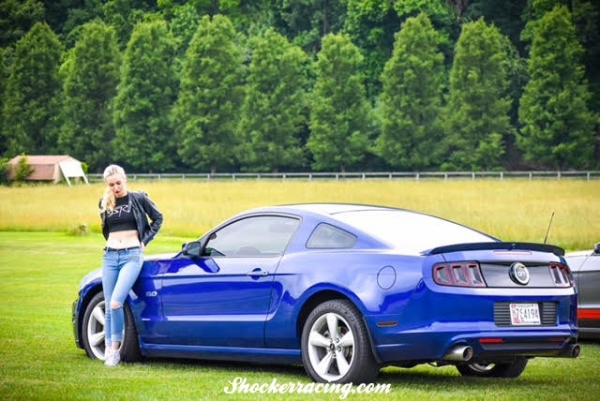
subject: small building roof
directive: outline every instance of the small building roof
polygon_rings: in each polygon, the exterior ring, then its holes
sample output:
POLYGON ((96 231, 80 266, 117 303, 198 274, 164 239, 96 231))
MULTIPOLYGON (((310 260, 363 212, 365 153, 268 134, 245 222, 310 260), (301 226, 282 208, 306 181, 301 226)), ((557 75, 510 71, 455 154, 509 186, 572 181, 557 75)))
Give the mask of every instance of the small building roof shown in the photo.
MULTIPOLYGON (((63 161, 78 161, 72 157, 68 155, 24 155, 27 159, 28 164, 33 165, 55 164, 59 163, 63 161)), ((9 164, 18 164, 19 160, 24 156, 18 155, 20 156, 16 156, 9 161, 9 164)))
MULTIPOLYGON (((81 162, 68 155, 25 155, 28 164, 33 168, 33 173, 26 179, 29 181, 58 181, 60 178, 60 163, 65 162, 74 162, 79 163, 81 162)), ((20 160, 23 156, 19 155, 11 159, 8 164, 12 166, 17 166, 20 160)))

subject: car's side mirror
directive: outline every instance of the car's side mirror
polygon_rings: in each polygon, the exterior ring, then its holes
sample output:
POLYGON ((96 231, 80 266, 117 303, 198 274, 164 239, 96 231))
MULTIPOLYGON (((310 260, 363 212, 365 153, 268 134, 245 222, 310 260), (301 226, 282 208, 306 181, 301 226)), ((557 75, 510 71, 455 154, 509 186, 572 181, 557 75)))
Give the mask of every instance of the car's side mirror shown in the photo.
POLYGON ((182 245, 182 251, 183 255, 189 256, 193 258, 195 258, 200 257, 201 253, 202 246, 201 242, 197 241, 191 241, 193 242, 189 242, 182 245))
POLYGON ((594 249, 594 253, 596 254, 600 254, 600 243, 596 243, 594 249))

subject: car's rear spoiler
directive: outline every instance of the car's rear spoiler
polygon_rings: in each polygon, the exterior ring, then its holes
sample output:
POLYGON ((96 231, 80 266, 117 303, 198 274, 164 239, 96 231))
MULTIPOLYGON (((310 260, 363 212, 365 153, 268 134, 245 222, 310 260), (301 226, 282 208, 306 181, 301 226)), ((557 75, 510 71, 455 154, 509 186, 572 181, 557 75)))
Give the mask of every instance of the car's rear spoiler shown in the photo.
POLYGON ((552 253, 558 256, 565 256, 565 250, 558 246, 538 243, 514 242, 482 242, 480 243, 470 243, 456 244, 437 247, 425 252, 426 255, 431 255, 452 252, 476 250, 506 250, 510 251, 523 250, 546 252, 552 253))

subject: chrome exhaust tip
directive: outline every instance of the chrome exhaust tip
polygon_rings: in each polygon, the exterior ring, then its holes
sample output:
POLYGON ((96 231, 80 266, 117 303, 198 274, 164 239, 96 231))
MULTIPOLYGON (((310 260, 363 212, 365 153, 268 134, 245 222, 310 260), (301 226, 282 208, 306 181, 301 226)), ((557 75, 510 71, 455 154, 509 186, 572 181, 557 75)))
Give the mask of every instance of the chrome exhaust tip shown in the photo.
POLYGON ((444 357, 444 360, 465 362, 470 360, 473 356, 473 351, 472 347, 464 345, 460 345, 452 348, 450 350, 444 357))
POLYGON ((580 345, 579 344, 575 344, 571 346, 571 357, 576 358, 580 355, 581 349, 580 345))
POLYGON ((561 352, 558 356, 560 357, 567 358, 578 358, 581 352, 581 347, 579 344, 575 343, 573 344, 568 344, 561 352))

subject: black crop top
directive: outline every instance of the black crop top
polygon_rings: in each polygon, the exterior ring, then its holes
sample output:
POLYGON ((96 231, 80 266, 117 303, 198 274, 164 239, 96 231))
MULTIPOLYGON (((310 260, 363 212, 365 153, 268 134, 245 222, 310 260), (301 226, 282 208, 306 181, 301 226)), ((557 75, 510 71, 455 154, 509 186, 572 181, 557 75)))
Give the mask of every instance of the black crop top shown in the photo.
POLYGON ((116 199, 116 203, 115 207, 112 211, 106 210, 106 222, 109 232, 113 232, 131 230, 137 230, 137 226, 129 198, 129 193, 126 196, 116 199))

